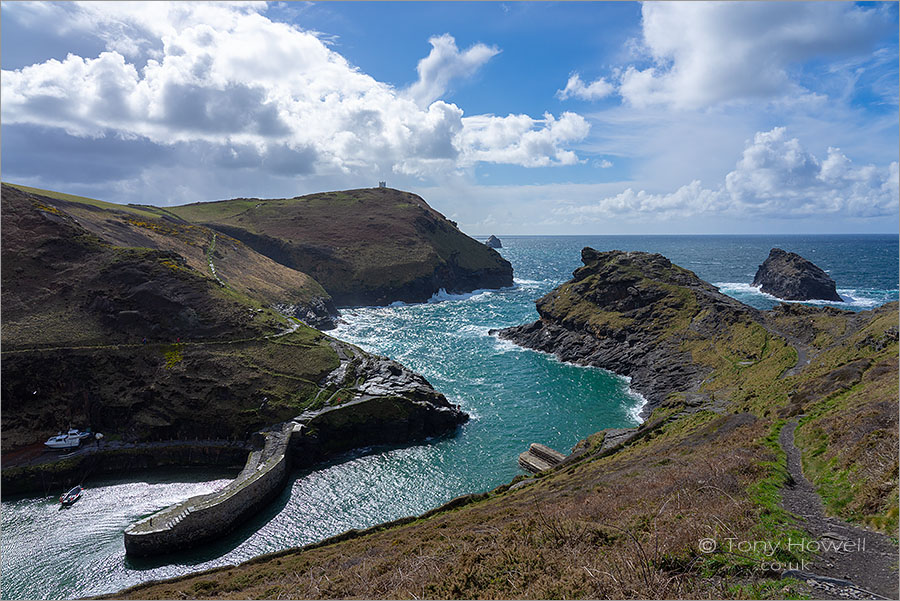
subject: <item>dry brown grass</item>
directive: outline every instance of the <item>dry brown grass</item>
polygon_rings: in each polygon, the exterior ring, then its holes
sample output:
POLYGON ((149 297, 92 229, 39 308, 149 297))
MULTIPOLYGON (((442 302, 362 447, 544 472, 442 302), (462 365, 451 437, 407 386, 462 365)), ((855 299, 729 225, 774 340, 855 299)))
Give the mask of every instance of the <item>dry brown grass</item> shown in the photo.
POLYGON ((752 537, 761 509, 746 496, 747 486, 765 473, 758 465, 772 456, 758 441, 767 432, 764 421, 748 419, 732 429, 729 425, 733 418, 700 414, 663 429, 659 435, 618 454, 573 466, 517 491, 500 493, 474 505, 365 537, 311 550, 283 554, 275 559, 136 590, 131 594, 138 598, 176 598, 181 595, 221 598, 712 598, 735 595, 732 585, 767 578, 749 562, 722 554, 714 562, 696 549, 700 538, 752 537))

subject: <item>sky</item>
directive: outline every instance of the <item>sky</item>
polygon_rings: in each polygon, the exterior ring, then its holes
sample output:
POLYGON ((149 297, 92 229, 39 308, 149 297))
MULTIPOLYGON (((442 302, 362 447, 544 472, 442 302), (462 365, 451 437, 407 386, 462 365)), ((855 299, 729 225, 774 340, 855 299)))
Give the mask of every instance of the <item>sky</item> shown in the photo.
POLYGON ((0 166, 3 180, 116 202, 167 205, 240 197, 290 197, 322 191, 372 187, 382 180, 390 187, 416 192, 471 235, 863 233, 898 233, 898 87, 898 4, 861 2, 448 2, 149 2, 1 2, 0 7, 0 166))

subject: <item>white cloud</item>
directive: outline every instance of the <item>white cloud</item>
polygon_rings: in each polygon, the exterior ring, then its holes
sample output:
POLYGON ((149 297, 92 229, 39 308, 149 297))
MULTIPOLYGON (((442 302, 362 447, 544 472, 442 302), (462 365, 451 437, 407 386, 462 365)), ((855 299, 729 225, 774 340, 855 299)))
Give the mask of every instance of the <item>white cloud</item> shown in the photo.
POLYGON ((487 115, 463 118, 464 128, 460 137, 464 164, 472 164, 476 162, 507 163, 531 167, 574 164, 578 162, 577 154, 563 148, 564 144, 583 139, 591 127, 582 116, 566 111, 557 119, 547 112, 542 120, 536 120, 526 115, 510 115, 506 117, 487 115))
POLYGON ((651 193, 644 190, 636 191, 631 188, 588 204, 561 206, 554 210, 554 214, 592 220, 601 220, 617 216, 654 215, 658 217, 685 217, 715 214, 737 216, 770 217, 780 219, 819 217, 823 215, 854 217, 877 217, 897 214, 900 201, 897 161, 883 168, 870 165, 857 167, 836 148, 829 148, 827 157, 821 161, 802 147, 797 138, 788 138, 785 127, 778 127, 769 131, 757 133, 745 149, 734 170, 727 174, 722 184, 714 189, 704 188, 698 179, 670 193, 651 193))
POLYGON ((448 33, 428 39, 432 47, 428 56, 420 60, 417 66, 418 80, 406 91, 419 105, 424 107, 440 97, 447 91, 450 81, 454 79, 471 77, 485 63, 500 52, 499 47, 476 44, 461 53, 457 47, 454 38, 448 33))
MULTIPOLYGON (((415 102, 439 96, 453 78, 468 76, 499 50, 479 44, 460 54, 451 35, 432 38, 432 53, 419 63, 419 80, 407 95, 353 67, 314 33, 266 18, 264 3, 132 3, 38 4, 26 17, 40 13, 41 21, 62 31, 75 29, 104 39, 108 49, 95 58, 74 55, 2 72, 2 123, 59 128, 73 136, 143 140, 162 146, 199 145, 214 157, 235 157, 234 168, 274 165, 283 176, 307 174, 407 174, 421 177, 467 166, 479 161, 534 166, 574 163, 578 157, 564 146, 585 136, 588 127, 582 118, 572 113, 535 119, 524 115, 465 117, 461 108, 439 100, 420 105, 415 102)), ((181 155, 201 167, 201 156, 181 155)))
POLYGON ((587 85, 582 81, 578 73, 573 73, 569 78, 564 89, 557 90, 556 95, 560 100, 565 100, 571 97, 575 97, 590 101, 602 99, 612 94, 614 90, 614 86, 601 77, 587 85))
POLYGON ((611 161, 604 159, 594 161, 593 165, 598 168, 605 169, 610 168, 614 165, 611 161))
POLYGON ((810 92, 794 80, 791 69, 812 58, 869 53, 880 35, 891 25, 881 9, 865 9, 849 3, 775 2, 647 2, 642 5, 643 49, 655 64, 648 68, 628 67, 622 75, 619 92, 628 103, 638 107, 661 104, 682 108, 699 108, 724 102, 809 96, 810 92))

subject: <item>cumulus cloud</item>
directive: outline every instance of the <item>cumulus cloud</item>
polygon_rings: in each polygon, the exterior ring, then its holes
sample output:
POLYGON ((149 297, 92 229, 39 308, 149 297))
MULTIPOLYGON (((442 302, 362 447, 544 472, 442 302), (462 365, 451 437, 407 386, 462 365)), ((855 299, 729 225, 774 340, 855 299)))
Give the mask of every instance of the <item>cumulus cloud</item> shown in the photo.
POLYGON ((447 90, 451 80, 470 77, 491 58, 500 52, 499 48, 482 44, 475 44, 464 52, 460 52, 453 37, 448 33, 428 39, 432 47, 428 56, 420 60, 417 66, 418 79, 406 92, 421 106, 426 106, 443 95, 447 90))
POLYGON ((862 8, 849 3, 773 2, 647 2, 642 5, 643 50, 655 64, 646 68, 628 67, 622 75, 619 92, 629 104, 640 107, 659 104, 683 108, 700 108, 722 102, 778 98, 811 94, 791 77, 792 67, 814 58, 869 53, 878 39, 892 24, 883 15, 883 9, 862 8))
POLYGON ((477 162, 508 163, 531 167, 554 165, 570 165, 579 162, 575 152, 562 148, 565 143, 583 139, 591 127, 584 118, 575 113, 565 112, 557 119, 545 112, 543 120, 536 120, 526 115, 511 115, 504 117, 489 115, 463 118, 464 128, 461 134, 461 144, 464 149, 463 160, 467 165, 477 162))
MULTIPOLYGON (((469 76, 500 50, 478 44, 460 53, 450 35, 431 38, 432 52, 418 64, 419 82, 402 92, 359 71, 312 32, 267 18, 261 3, 125 3, 58 3, 10 7, 23 19, 32 18, 62 31, 74 29, 103 39, 108 49, 94 58, 72 54, 15 70, 2 70, 2 119, 5 127, 37 126, 55 128, 82 139, 138 140, 168 148, 200 148, 218 164, 249 169, 264 168, 285 176, 309 174, 400 173, 422 176, 455 169, 481 161, 536 166, 573 163, 578 157, 564 146, 587 135, 587 123, 572 113, 535 119, 524 115, 464 117, 461 107, 437 99, 454 78, 469 76)), ((182 158, 201 167, 201 157, 185 152, 182 158)), ((124 153, 111 158, 126 160, 124 153)))
POLYGON ((877 217, 897 214, 900 201, 897 161, 883 168, 872 165, 856 166, 838 148, 829 148, 825 159, 821 160, 803 148, 798 139, 788 137, 785 127, 777 127, 769 131, 758 132, 745 149, 734 170, 727 174, 723 183, 714 189, 704 188, 698 179, 670 193, 653 193, 628 189, 590 204, 556 208, 555 213, 589 220, 628 215, 648 215, 682 217, 715 214, 737 216, 763 216, 779 218, 800 218, 836 215, 851 217, 877 217))
POLYGON ((571 97, 575 97, 590 101, 599 100, 612 94, 614 90, 614 86, 601 77, 586 85, 581 79, 579 73, 573 73, 569 78, 564 89, 557 90, 556 95, 560 100, 565 100, 571 97))

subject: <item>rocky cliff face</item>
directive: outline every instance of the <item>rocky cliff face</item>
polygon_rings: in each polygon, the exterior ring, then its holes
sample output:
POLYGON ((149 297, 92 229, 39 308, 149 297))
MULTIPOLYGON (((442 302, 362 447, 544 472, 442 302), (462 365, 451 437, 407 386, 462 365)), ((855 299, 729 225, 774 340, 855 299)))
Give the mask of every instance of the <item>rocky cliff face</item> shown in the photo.
POLYGON ((88 427, 128 440, 195 438, 241 439, 259 428, 288 419, 307 409, 339 405, 378 388, 380 396, 409 400, 417 409, 408 413, 435 426, 421 430, 430 435, 454 426, 465 416, 425 381, 396 364, 388 365, 358 349, 351 351, 314 329, 289 321, 263 301, 286 297, 306 308, 321 287, 306 275, 273 262, 239 242, 205 228, 166 219, 146 208, 83 207, 3 186, 2 287, 2 447, 4 451, 39 442, 69 426, 88 427), (341 369, 355 375, 336 383, 330 375, 341 369), (268 277, 277 282, 264 289, 268 277))
POLYGON ((785 300, 828 300, 838 302, 844 301, 837 293, 835 283, 822 269, 797 254, 777 248, 772 248, 768 257, 759 268, 751 285, 760 287, 761 291, 785 300))
POLYGON ((586 247, 581 253, 584 266, 574 271, 573 278, 536 302, 540 319, 534 323, 500 330, 498 336, 526 347, 551 353, 565 361, 604 368, 634 378, 632 387, 648 399, 648 411, 663 401, 670 392, 690 390, 703 378, 704 368, 694 362, 683 345, 686 341, 708 338, 727 326, 754 319, 756 311, 723 294, 690 271, 674 265, 662 255, 620 251, 600 252, 586 247))
MULTIPOLYGON (((212 284, 235 291, 320 329, 334 328, 333 318, 337 311, 331 298, 318 282, 307 274, 283 265, 259 253, 236 239, 202 226, 193 225, 161 208, 115 204, 46 191, 3 185, 4 227, 9 232, 10 240, 4 247, 4 252, 16 253, 19 246, 54 243, 39 237, 43 233, 55 237, 90 235, 99 244, 110 248, 156 250, 169 255, 172 260, 197 276, 209 279, 212 284), (37 234, 40 239, 33 241, 19 239, 37 234), (56 234, 49 231, 51 225, 57 229, 56 234)), ((65 257, 51 253, 46 256, 49 261, 65 262, 65 257)), ((21 269, 30 256, 12 261, 21 269)), ((4 277, 16 278, 14 272, 5 272, 4 277)))
POLYGON ((339 306, 386 305, 394 301, 423 302, 441 289, 451 292, 467 292, 481 288, 498 288, 512 285, 512 267, 499 253, 469 237, 417 195, 388 188, 376 188, 316 194, 287 199, 238 199, 187 205, 170 209, 174 214, 193 223, 202 224, 240 240, 260 253, 281 264, 308 274, 321 284, 339 306))

